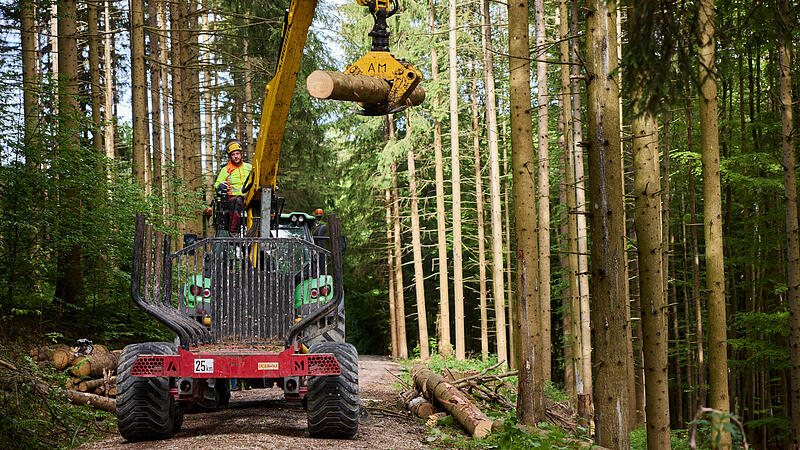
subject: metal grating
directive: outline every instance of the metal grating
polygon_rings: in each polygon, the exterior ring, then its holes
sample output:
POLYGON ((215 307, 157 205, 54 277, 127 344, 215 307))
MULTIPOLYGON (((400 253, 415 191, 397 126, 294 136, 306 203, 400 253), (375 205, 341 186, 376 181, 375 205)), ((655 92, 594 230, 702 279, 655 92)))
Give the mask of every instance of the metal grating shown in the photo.
POLYGON ((340 373, 340 368, 337 361, 333 355, 312 355, 308 357, 308 374, 311 375, 340 373))
POLYGON ((164 370, 164 357, 160 356, 139 356, 136 360, 131 368, 131 376, 135 376, 156 375, 163 374, 164 370))

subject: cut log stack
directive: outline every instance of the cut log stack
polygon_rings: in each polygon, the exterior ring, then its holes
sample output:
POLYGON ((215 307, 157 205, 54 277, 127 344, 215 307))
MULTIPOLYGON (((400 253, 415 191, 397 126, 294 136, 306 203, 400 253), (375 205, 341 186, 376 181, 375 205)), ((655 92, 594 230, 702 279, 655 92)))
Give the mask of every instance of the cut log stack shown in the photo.
POLYGON ((94 345, 89 354, 77 354, 77 348, 71 348, 65 345, 54 345, 34 348, 30 350, 29 355, 36 361, 50 363, 56 370, 66 370, 70 377, 65 384, 66 392, 68 396, 74 403, 89 404, 99 409, 109 410, 108 397, 116 397, 116 376, 114 376, 121 351, 116 349, 112 351, 102 345, 94 345))

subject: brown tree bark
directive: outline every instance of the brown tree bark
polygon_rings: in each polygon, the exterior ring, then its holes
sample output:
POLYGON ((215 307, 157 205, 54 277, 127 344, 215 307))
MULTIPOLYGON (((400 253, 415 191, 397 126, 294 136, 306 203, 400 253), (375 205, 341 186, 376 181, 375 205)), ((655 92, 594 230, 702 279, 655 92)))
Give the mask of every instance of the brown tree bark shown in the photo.
POLYGON ((100 79, 99 44, 98 40, 99 36, 97 4, 96 0, 87 0, 87 38, 89 50, 89 61, 90 83, 92 117, 92 144, 95 151, 98 155, 103 155, 102 124, 102 115, 101 111, 102 99, 100 79))
MULTIPOLYGON (((425 296, 424 279, 422 253, 422 247, 420 233, 420 224, 417 192, 415 160, 413 147, 410 143, 407 155, 409 178, 409 189, 411 217, 412 244, 414 265, 416 301, 419 335, 420 359, 425 360, 430 359, 425 296)), ((411 136, 410 111, 407 115, 407 139, 411 136)))
POLYGON ((481 356, 484 361, 489 357, 489 343, 487 297, 486 259, 485 254, 485 230, 483 184, 481 168, 480 127, 478 104, 478 89, 476 65, 476 61, 473 57, 472 64, 472 85, 471 108, 473 135, 473 156, 475 168, 475 186, 477 221, 478 256, 479 284, 480 333, 481 349, 481 356))
MULTIPOLYGON (((588 243, 585 178, 583 148, 583 121, 581 117, 581 92, 579 82, 580 72, 579 39, 572 39, 570 48, 571 74, 571 81, 573 137, 572 158, 575 175, 576 218, 578 259, 580 318, 582 376, 584 392, 591 398, 593 392, 592 369, 592 351, 590 321, 590 290, 589 286, 588 243)), ((578 11, 577 0, 571 0, 570 5, 571 14, 570 21, 570 35, 575 36, 579 35, 578 24, 578 11)))
POLYGON ((397 325, 395 299, 396 292, 395 285, 393 246, 393 226, 391 216, 392 203, 391 198, 391 193, 390 189, 385 189, 386 214, 387 236, 387 257, 389 307, 390 319, 391 351, 393 359, 399 357, 398 349, 399 349, 397 341, 397 325))
POLYGON ((461 229, 461 205, 459 128, 458 119, 457 50, 456 0, 449 0, 449 89, 451 156, 451 181, 453 225, 453 273, 454 295, 455 343, 455 358, 461 360, 465 359, 464 312, 463 273, 462 267, 463 261, 463 255, 461 229))
MULTIPOLYGON (((782 138, 787 246, 787 297, 790 312, 791 376, 792 445, 796 448, 800 448, 800 232, 798 223, 796 167, 795 161, 796 155, 793 134, 793 103, 791 60, 791 32, 786 32, 781 38, 779 47, 780 89, 780 106, 782 130, 782 138)), ((781 0, 779 17, 785 29, 789 29, 789 0, 781 0)))
MULTIPOLYGON (((397 324, 398 357, 404 359, 408 358, 408 352, 405 321, 404 290, 402 259, 402 242, 401 223, 399 203, 399 193, 397 177, 397 166, 395 162, 391 165, 393 186, 392 191, 393 216, 394 230, 394 260, 395 282, 395 306, 396 310, 395 315, 397 324)), ((390 125, 390 140, 394 140, 394 129, 391 115, 389 119, 390 125)))
POLYGON ((23 0, 19 2, 20 8, 20 29, 23 82, 23 107, 25 136, 23 149, 27 166, 32 169, 38 169, 42 157, 34 142, 38 131, 39 121, 39 106, 37 60, 36 0, 23 0))
MULTIPOLYGON (((661 205, 661 190, 658 147, 658 125, 654 112, 639 110, 641 93, 637 91, 632 98, 635 110, 632 126, 634 166, 635 224, 638 250, 639 284, 643 338, 642 346, 644 358, 647 443, 649 449, 670 449, 668 349, 667 306, 665 302, 663 283, 663 243, 661 205)), ((641 77, 648 77, 645 72, 641 77)))
POLYGON ((539 295, 536 206, 530 200, 531 193, 535 191, 534 175, 536 166, 533 144, 531 110, 529 42, 528 24, 529 10, 527 0, 508 4, 509 50, 509 95, 513 182, 513 193, 515 209, 516 252, 517 270, 517 290, 513 329, 515 335, 517 366, 520 370, 518 377, 517 415, 520 424, 533 425, 544 418, 544 370, 542 357, 541 315, 539 295))
MULTIPOLYGON (((501 201, 497 117, 492 42, 492 34, 490 20, 490 5, 488 0, 481 0, 482 31, 481 35, 482 59, 484 68, 485 106, 488 158, 489 168, 490 210, 492 257, 492 296, 494 300, 496 342, 498 361, 509 361, 508 347, 506 336, 505 298, 503 250, 503 227, 501 221, 501 201)), ((508 220, 505 226, 508 230, 508 220)), ((511 367, 515 366, 512 360, 511 367)))
MULTIPOLYGON (((547 382, 551 381, 551 337, 550 284, 551 280, 550 267, 550 204, 549 191, 550 187, 549 166, 548 108, 547 64, 545 60, 546 54, 537 56, 537 99, 538 175, 537 197, 538 201, 538 254, 540 288, 539 295, 542 344, 542 352, 543 380, 547 382)), ((544 50, 546 39, 544 8, 544 0, 534 0, 536 40, 536 47, 544 50)))
MULTIPOLYGON (((730 412, 728 393, 727 336, 725 284, 721 205, 720 170, 718 132, 714 5, 713 0, 700 0, 698 7, 698 35, 699 91, 704 209, 704 232, 705 238, 707 306, 708 318, 709 374, 709 406, 724 413, 730 412)), ((731 434, 720 427, 728 421, 715 416, 712 420, 712 441, 718 442, 718 448, 731 448, 731 434)))
POLYGON ((160 30, 158 20, 158 14, 157 1, 151 0, 148 5, 149 23, 149 32, 150 44, 149 48, 150 70, 150 91, 152 114, 151 122, 152 128, 152 157, 153 161, 152 188, 159 198, 164 198, 163 179, 163 170, 165 163, 162 141, 161 98, 160 92, 161 84, 161 67, 159 63, 160 43, 160 30))
MULTIPOLYGON (((437 226, 437 239, 439 278, 440 302, 438 326, 438 350, 441 355, 446 356, 452 355, 450 326, 449 289, 448 264, 445 217, 446 213, 444 199, 444 184, 441 127, 439 120, 434 116, 434 125, 433 129, 434 137, 435 171, 437 226)), ((431 71, 432 82, 437 83, 439 74, 438 55, 435 46, 431 46, 431 71)), ((429 0, 429 28, 432 34, 436 29, 435 20, 435 6, 433 0, 429 0)), ((438 113, 439 105, 438 96, 434 96, 432 100, 432 110, 438 113)))
POLYGON ((591 244, 591 264, 592 320, 595 355, 593 376, 597 382, 594 388, 596 431, 596 440, 599 445, 614 448, 625 448, 629 446, 630 409, 631 393, 627 383, 633 375, 629 370, 628 347, 630 336, 627 290, 626 256, 624 243, 625 213, 622 174, 618 81, 614 75, 618 67, 616 17, 616 5, 615 1, 593 0, 588 3, 587 22, 587 55, 588 99, 587 112, 589 128, 587 146, 589 154, 591 213, 590 219, 593 238, 591 244))
POLYGON ((104 124, 104 146, 106 158, 113 161, 115 157, 114 136, 115 132, 114 115, 113 81, 114 81, 113 72, 112 50, 113 46, 110 24, 110 8, 111 0, 106 0, 104 4, 104 30, 105 34, 104 45, 104 115, 103 120, 104 124))
MULTIPOLYGON (((65 0, 59 3, 57 24, 58 32, 58 110, 59 156, 53 164, 66 164, 80 160, 80 136, 78 119, 80 112, 78 101, 79 91, 77 33, 77 2, 73 0, 65 0)), ((58 266, 55 296, 68 304, 76 305, 83 302, 83 267, 81 246, 73 243, 58 253, 58 266)), ((80 221, 81 209, 81 200, 74 186, 68 185, 60 199, 60 217, 70 216, 71 224, 80 221)), ((71 225, 61 222, 58 227, 66 227, 71 225)))
POLYGON ((146 159, 149 152, 149 138, 147 88, 145 62, 144 15, 144 6, 142 0, 130 0, 131 38, 131 98, 133 129, 133 172, 134 178, 140 185, 144 185, 147 179, 146 172, 147 166, 146 159))
MULTIPOLYGON (((316 70, 309 75, 306 80, 306 86, 310 95, 315 98, 368 103, 381 103, 386 102, 390 88, 389 82, 383 79, 364 75, 355 75, 333 71, 316 70)), ((408 98, 411 106, 417 106, 425 100, 425 91, 423 87, 418 85, 408 98)))

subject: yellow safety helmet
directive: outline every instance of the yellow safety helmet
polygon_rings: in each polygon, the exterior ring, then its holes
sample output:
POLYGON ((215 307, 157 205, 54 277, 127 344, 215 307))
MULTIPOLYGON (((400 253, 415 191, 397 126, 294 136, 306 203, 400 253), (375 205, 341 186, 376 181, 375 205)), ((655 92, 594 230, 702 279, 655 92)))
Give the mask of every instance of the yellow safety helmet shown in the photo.
POLYGON ((243 149, 241 143, 236 139, 228 139, 230 140, 226 141, 225 146, 226 154, 229 155, 233 152, 235 151, 239 151, 243 152, 243 149))

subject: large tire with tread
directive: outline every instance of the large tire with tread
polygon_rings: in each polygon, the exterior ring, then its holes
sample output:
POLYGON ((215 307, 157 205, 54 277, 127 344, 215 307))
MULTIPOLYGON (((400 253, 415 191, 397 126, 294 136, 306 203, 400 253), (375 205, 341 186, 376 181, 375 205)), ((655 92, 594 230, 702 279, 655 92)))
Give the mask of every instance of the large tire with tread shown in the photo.
POLYGON ((119 431, 123 438, 130 441, 138 441, 168 438, 179 429, 183 421, 183 408, 176 404, 169 391, 174 380, 167 377, 134 377, 129 374, 137 356, 146 354, 167 355, 177 354, 177 345, 166 342, 129 344, 122 350, 117 369, 117 389, 116 410, 119 431))
POLYGON ((305 342, 305 345, 310 348, 319 343, 328 342, 345 343, 345 317, 344 302, 341 302, 338 309, 337 313, 328 315, 327 317, 320 321, 310 324, 303 332, 304 335, 313 336, 321 326, 323 327, 332 322, 335 318, 337 322, 335 328, 328 330, 317 336, 312 337, 305 342))
POLYGON ((329 438, 351 438, 355 436, 358 430, 360 407, 358 383, 358 354, 354 346, 348 343, 325 342, 313 345, 308 353, 332 353, 336 358, 341 368, 341 375, 308 377, 306 401, 309 433, 312 437, 329 438))

